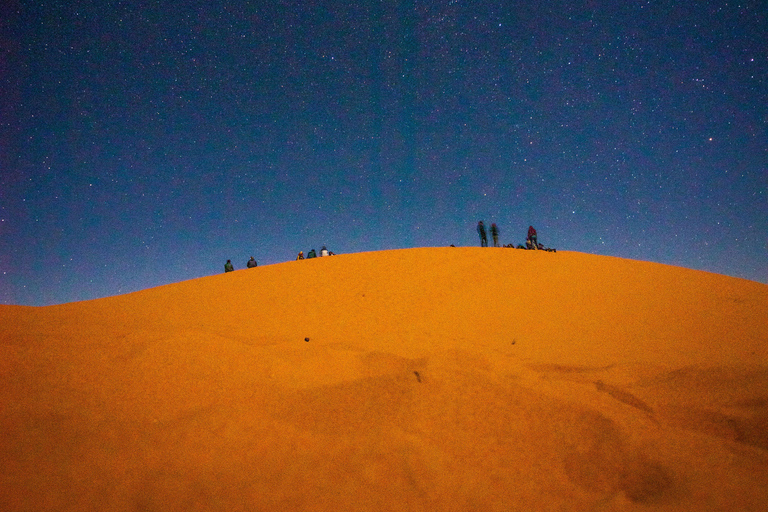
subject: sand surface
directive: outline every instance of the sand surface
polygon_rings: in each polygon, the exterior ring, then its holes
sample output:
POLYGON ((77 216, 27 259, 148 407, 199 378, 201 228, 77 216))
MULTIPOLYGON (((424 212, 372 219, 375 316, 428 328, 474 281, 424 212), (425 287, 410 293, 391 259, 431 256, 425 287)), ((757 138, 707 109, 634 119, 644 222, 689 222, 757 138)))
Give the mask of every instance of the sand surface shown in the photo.
POLYGON ((342 255, 241 270, 110 298, 39 308, 0 305, 0 510, 295 511, 733 510, 768 511, 768 285, 665 265, 575 253, 486 248, 429 248, 342 255))

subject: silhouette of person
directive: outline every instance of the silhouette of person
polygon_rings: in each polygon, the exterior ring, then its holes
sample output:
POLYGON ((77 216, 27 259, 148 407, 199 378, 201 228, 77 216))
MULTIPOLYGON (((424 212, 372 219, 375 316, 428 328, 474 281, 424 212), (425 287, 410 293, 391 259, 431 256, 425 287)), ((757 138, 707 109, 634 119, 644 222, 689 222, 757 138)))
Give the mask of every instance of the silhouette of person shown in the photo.
POLYGON ((307 259, 311 258, 315 258, 317 256, 315 250, 313 249, 311 249, 309 253, 307 255, 307 259))
POLYGON ((477 230, 480 237, 481 245, 481 247, 487 247, 487 237, 485 227, 483 222, 482 220, 478 222, 477 230))
POLYGON ((530 240, 532 245, 535 250, 538 246, 537 239, 537 233, 533 226, 529 226, 528 233, 528 240, 530 240))
POLYGON ((323 245, 321 251, 320 256, 323 257, 330 255, 325 245, 323 245))
POLYGON ((491 234, 493 239, 494 245, 494 247, 499 247, 498 242, 499 230, 496 224, 492 222, 491 229, 491 234))
POLYGON ((224 267, 225 269, 225 273, 228 272, 232 272, 234 269, 230 259, 228 259, 224 267))
POLYGON ((251 256, 247 263, 247 268, 253 268, 257 267, 257 261, 255 260, 253 256, 251 256))
POLYGON ((304 255, 303 251, 299 251, 298 255, 297 256, 296 260, 304 260, 304 255))

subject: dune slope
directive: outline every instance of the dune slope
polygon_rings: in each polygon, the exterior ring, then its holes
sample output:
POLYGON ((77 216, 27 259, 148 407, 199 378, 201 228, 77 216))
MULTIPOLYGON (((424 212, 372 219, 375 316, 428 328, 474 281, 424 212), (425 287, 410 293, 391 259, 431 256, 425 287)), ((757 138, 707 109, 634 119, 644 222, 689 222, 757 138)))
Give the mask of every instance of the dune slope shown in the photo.
POLYGON ((573 253, 471 248, 429 248, 343 255, 242 270, 104 299, 40 308, 0 306, 0 461, 0 510, 33 510, 756 510, 768 510, 768 285, 658 264, 573 253))

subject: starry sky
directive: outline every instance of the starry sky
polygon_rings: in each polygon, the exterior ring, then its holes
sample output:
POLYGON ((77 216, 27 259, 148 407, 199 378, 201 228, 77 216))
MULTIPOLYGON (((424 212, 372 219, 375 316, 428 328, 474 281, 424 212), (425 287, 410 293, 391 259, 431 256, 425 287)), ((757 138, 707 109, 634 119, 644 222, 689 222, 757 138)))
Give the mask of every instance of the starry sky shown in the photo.
POLYGON ((529 224, 535 226, 544 246, 664 263, 768 282, 768 14, 763 1, 573 1, 355 0, 177 1, 137 0, 11 1, 0 6, 0 304, 47 305, 115 295, 222 272, 227 258, 240 270, 251 255, 262 265, 294 260, 298 251, 326 246, 337 254, 423 246, 479 245, 476 222, 497 223, 503 244, 524 242, 529 224))

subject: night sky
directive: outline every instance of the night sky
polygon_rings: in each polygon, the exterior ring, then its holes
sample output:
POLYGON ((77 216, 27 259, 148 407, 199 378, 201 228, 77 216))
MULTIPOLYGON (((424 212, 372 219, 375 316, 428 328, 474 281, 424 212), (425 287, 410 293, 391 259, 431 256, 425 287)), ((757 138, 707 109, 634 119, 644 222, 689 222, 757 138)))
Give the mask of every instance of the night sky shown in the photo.
MULTIPOLYGON (((228 258, 241 270, 251 255, 262 265, 286 261, 323 244, 338 254, 424 246, 479 245, 476 222, 498 223, 501 243, 524 243, 529 224, 537 228, 540 242, 553 248, 666 263, 768 283, 768 10, 764 1, 388 1, 220 1, 4 1, 0 19, 0 304, 46 305, 109 296, 221 272, 228 258)), ((323 290, 296 290, 297 294, 323 295, 323 290)), ((478 268, 478 279, 493 279, 478 268)))

